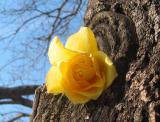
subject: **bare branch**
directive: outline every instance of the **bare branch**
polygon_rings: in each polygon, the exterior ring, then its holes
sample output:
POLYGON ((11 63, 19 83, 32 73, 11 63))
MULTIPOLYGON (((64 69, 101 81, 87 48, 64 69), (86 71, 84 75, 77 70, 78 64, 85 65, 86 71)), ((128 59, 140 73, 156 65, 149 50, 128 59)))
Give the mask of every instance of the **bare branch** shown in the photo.
POLYGON ((31 108, 32 106, 32 101, 28 99, 23 98, 22 96, 25 95, 30 95, 34 94, 35 90, 38 86, 39 85, 32 85, 34 86, 27 85, 29 86, 25 85, 27 86, 19 86, 10 88, 0 87, 0 99, 12 99, 12 101, 4 101, 2 102, 1 100, 0 104, 9 103, 9 102, 13 104, 13 103, 16 104, 20 104, 31 108))
POLYGON ((14 122, 19 119, 23 117, 29 117, 31 115, 24 113, 19 113, 17 116, 7 121, 8 122, 14 122))
POLYGON ((2 100, 1 102, 0 100, 0 105, 5 104, 16 104, 14 101, 10 100, 2 100))
POLYGON ((8 88, 4 87, 0 87, 0 99, 4 98, 2 99, 6 98, 4 99, 9 98, 16 95, 20 96, 23 95, 29 95, 34 94, 35 89, 40 85, 26 85, 24 86, 19 86, 8 88))

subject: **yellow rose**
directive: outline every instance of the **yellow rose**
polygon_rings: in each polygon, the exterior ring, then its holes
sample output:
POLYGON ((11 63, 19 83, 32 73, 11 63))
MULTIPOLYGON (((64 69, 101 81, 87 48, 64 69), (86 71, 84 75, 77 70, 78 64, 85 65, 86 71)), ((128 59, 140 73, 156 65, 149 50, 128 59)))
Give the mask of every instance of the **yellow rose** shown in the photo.
POLYGON ((62 93, 66 95, 73 103, 85 103, 92 99, 92 100, 96 100, 101 94, 105 89, 109 87, 117 75, 116 70, 112 62, 106 54, 101 51, 98 50, 96 40, 92 31, 87 27, 81 27, 81 29, 76 33, 71 36, 67 41, 65 47, 63 45, 59 39, 58 37, 55 37, 51 43, 49 49, 48 54, 50 62, 52 66, 47 75, 46 80, 46 84, 48 93, 52 93, 55 95, 62 93))

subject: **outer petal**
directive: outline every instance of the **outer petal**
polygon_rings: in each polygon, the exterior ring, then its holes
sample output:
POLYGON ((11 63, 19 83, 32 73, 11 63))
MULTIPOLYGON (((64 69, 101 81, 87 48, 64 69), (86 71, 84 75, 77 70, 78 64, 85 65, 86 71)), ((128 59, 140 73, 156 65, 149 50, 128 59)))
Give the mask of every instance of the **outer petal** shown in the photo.
POLYGON ((74 51, 83 52, 87 52, 91 53, 97 51, 98 51, 97 44, 95 37, 91 29, 87 27, 81 27, 79 31, 79 32, 76 33, 70 36, 67 41, 65 47, 74 51))
POLYGON ((87 90, 77 91, 74 92, 80 94, 81 95, 89 98, 95 100, 100 96, 103 90, 103 87, 93 87, 87 90))
POLYGON ((64 89, 64 92, 66 96, 67 96, 69 100, 73 102, 75 104, 82 104, 87 102, 91 99, 90 98, 83 96, 79 94, 78 94, 66 89, 64 89))
POLYGON ((53 66, 52 66, 47 75, 46 80, 47 91, 50 93, 52 93, 56 95, 62 92, 63 92, 62 83, 61 85, 62 77, 57 67, 53 66))
POLYGON ((49 47, 48 54, 49 59, 50 63, 54 65, 59 62, 64 61, 66 61, 70 59, 77 54, 75 53, 77 52, 70 51, 72 50, 65 49, 63 45, 59 39, 58 37, 55 37, 51 43, 49 47))
POLYGON ((105 87, 105 89, 110 86, 113 81, 117 76, 117 73, 115 67, 113 63, 107 55, 101 51, 99 51, 93 54, 96 59, 97 60, 100 67, 100 70, 104 71, 105 75, 104 73, 106 82, 104 89, 105 87))

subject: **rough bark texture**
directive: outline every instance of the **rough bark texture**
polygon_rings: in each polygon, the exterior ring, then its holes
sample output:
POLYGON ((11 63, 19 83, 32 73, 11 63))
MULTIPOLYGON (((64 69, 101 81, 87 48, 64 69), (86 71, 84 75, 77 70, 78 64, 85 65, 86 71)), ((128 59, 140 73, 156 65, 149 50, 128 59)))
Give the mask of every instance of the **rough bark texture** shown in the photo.
POLYGON ((100 49, 107 53, 111 57, 115 64, 118 71, 119 76, 115 80, 111 87, 105 91, 97 101, 91 101, 84 105, 73 105, 64 95, 55 96, 46 93, 45 85, 36 90, 36 94, 31 121, 36 122, 116 122, 160 122, 160 1, 158 0, 90 0, 88 6, 84 20, 86 25, 92 28, 96 36, 100 49))

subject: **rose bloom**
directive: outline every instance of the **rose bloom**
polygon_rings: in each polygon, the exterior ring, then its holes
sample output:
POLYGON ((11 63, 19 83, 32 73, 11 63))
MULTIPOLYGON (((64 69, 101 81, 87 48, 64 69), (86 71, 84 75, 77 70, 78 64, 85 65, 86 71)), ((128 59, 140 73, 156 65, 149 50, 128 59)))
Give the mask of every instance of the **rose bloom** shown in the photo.
POLYGON ((116 69, 115 68, 112 62, 107 55, 103 52, 98 50, 97 43, 94 35, 92 31, 87 27, 81 27, 79 31, 69 37, 64 47, 58 37, 55 37, 51 43, 49 47, 48 56, 49 56, 49 60, 52 65, 46 77, 46 85, 48 93, 52 93, 55 95, 62 93, 66 95, 70 101, 71 101, 76 104, 80 104, 88 102, 90 100, 96 100, 101 94, 105 89, 109 87, 117 75, 116 69))

